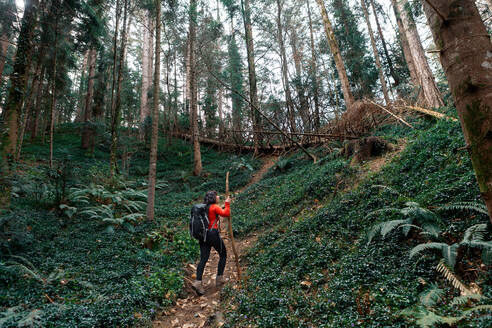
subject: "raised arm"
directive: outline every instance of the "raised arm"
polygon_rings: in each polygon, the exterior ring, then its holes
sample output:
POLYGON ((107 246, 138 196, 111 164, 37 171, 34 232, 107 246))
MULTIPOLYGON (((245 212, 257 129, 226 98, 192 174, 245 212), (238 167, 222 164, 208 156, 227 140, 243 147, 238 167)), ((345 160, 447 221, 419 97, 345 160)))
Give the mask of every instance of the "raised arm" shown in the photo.
POLYGON ((229 217, 230 215, 230 202, 226 201, 225 204, 225 208, 223 209, 219 206, 214 204, 213 209, 212 209, 215 213, 217 215, 224 217, 229 217))

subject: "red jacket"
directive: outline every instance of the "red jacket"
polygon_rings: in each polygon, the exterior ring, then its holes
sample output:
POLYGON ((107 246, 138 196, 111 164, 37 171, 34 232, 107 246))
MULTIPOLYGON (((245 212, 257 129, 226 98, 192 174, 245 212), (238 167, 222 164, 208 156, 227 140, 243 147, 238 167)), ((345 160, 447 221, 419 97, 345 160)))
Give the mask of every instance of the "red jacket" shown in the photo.
POLYGON ((208 229, 212 229, 213 226, 216 229, 218 229, 218 222, 217 215, 224 217, 229 217, 230 215, 230 203, 226 202, 225 204, 225 208, 223 210, 221 207, 216 204, 212 204, 209 209, 209 224, 208 229))

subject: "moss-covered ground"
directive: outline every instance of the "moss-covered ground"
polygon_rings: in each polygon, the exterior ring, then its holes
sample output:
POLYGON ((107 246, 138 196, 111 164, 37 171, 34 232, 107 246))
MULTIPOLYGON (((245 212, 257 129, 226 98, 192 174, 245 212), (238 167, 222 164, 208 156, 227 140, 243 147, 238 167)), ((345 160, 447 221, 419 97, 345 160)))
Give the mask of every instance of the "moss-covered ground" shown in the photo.
MULTIPOLYGON (((284 159, 259 183, 252 186, 239 196, 234 206, 235 230, 240 234, 247 234, 252 231, 263 231, 262 237, 247 255, 248 267, 248 279, 243 289, 227 289, 226 314, 229 327, 400 327, 417 326, 418 315, 403 317, 400 311, 420 306, 420 296, 431 286, 439 286, 444 295, 434 304, 424 309, 441 316, 456 317, 463 315, 463 307, 448 304, 459 292, 435 270, 441 256, 427 251, 417 258, 409 258, 409 250, 426 239, 416 231, 406 237, 397 229, 383 239, 378 236, 368 246, 366 236, 369 229, 378 222, 399 218, 399 213, 389 212, 367 216, 372 212, 387 206, 402 208, 407 201, 417 202, 420 207, 436 213, 442 218, 440 241, 449 244, 462 238, 465 230, 474 224, 487 222, 487 216, 468 211, 438 211, 439 206, 460 201, 479 202, 479 193, 468 154, 463 149, 464 141, 458 122, 414 122, 418 128, 412 131, 398 127, 385 127, 375 133, 392 141, 405 137, 407 147, 379 171, 365 176, 359 176, 362 167, 349 165, 349 161, 329 154, 317 165, 300 156, 284 159)), ((477 304, 491 304, 492 290, 492 278, 490 267, 482 264, 474 251, 470 250, 459 257, 457 267, 467 267, 472 273, 460 277, 465 284, 477 283, 488 300, 477 304)), ((490 327, 492 319, 490 309, 465 315, 456 325, 463 327, 490 327)), ((477 303, 465 304, 465 309, 477 303)))
MULTIPOLYGON (((109 160, 108 151, 103 142, 92 155, 79 148, 80 137, 73 134, 73 125, 60 128, 56 135, 54 148, 55 170, 50 170, 47 164, 49 145, 37 143, 24 146, 22 161, 16 168, 12 179, 14 196, 10 210, 0 214, 0 327, 34 326, 57 327, 104 327, 147 326, 158 309, 172 304, 183 288, 183 263, 196 260, 199 245, 188 235, 187 226, 190 206, 201 199, 207 190, 213 189, 224 192, 225 172, 231 171, 230 185, 232 190, 246 184, 260 163, 249 156, 236 156, 202 148, 204 175, 200 177, 192 176, 192 149, 186 142, 174 140, 170 146, 164 138, 160 142, 157 169, 158 189, 156 197, 156 221, 148 222, 141 218, 120 224, 110 224, 102 218, 77 212, 69 217, 59 206, 59 202, 75 208, 79 205, 69 201, 72 188, 94 190, 97 185, 114 194, 128 190, 146 193, 148 166, 148 151, 143 150, 132 155, 128 170, 115 179, 108 177, 109 160)), ((145 206, 138 211, 145 213, 145 206)), ((97 202, 91 205, 103 206, 97 202)))

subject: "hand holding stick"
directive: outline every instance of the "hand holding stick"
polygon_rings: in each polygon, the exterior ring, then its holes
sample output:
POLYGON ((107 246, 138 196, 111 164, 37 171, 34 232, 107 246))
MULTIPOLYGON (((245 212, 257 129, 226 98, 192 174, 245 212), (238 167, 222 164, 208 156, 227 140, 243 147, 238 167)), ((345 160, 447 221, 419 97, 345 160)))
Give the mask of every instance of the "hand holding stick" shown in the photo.
MULTIPOLYGON (((239 264, 238 255, 236 250, 235 245, 232 227, 231 216, 230 214, 228 218, 229 233, 231 240, 232 249, 235 257, 236 266, 237 272, 237 276, 239 282, 241 279, 241 272, 239 264)), ((230 201, 229 194, 229 170, 226 174, 226 202, 229 198, 230 201)))

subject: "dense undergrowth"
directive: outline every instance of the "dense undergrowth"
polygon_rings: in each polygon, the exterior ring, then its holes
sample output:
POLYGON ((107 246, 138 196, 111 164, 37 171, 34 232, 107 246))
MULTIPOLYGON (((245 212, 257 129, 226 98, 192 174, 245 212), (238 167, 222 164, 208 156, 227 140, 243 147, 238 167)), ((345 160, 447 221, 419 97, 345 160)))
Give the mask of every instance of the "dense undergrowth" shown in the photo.
POLYGON ((59 129, 55 139, 55 170, 50 170, 47 164, 48 144, 28 144, 23 150, 23 161, 17 166, 13 180, 13 200, 11 210, 0 214, 0 327, 32 326, 61 327, 102 327, 147 326, 158 308, 172 304, 183 288, 183 262, 196 260, 199 246, 188 235, 187 226, 190 204, 199 201, 207 190, 214 189, 223 193, 227 169, 231 172, 230 185, 233 190, 247 183, 259 162, 246 156, 237 157, 202 148, 204 177, 192 177, 192 149, 187 143, 175 140, 170 146, 165 139, 161 140, 157 168, 158 189, 156 199, 156 222, 144 221, 148 160, 148 151, 134 153, 127 169, 115 180, 108 176, 108 151, 102 144, 91 157, 79 148, 80 138, 70 133, 72 126, 59 129))
POLYGON ((492 292, 491 266, 481 263, 478 249, 464 248, 458 253, 454 276, 459 275, 464 284, 479 286, 483 297, 476 299, 459 299, 459 291, 435 270, 442 254, 424 251, 419 257, 409 258, 412 247, 432 239, 410 226, 406 237, 402 232, 405 228, 389 232, 384 239, 377 235, 367 246, 367 233, 375 224, 389 220, 402 219, 402 213, 434 213, 439 219, 440 232, 436 240, 448 244, 461 240, 466 229, 476 224, 488 222, 488 216, 465 210, 439 210, 439 206, 460 201, 479 201, 479 194, 468 154, 460 149, 465 145, 458 123, 440 121, 434 124, 422 122, 416 132, 394 127, 387 127, 376 132, 390 140, 406 138, 406 149, 379 172, 358 178, 359 170, 349 167, 348 161, 328 156, 319 164, 313 164, 302 158, 284 159, 267 177, 240 196, 234 207, 235 228, 240 234, 260 229, 265 232, 248 255, 248 281, 242 290, 227 289, 226 294, 232 305, 227 307, 228 327, 252 326, 265 327, 388 327, 431 326, 435 323, 449 322, 462 327, 487 327, 492 320, 490 308, 476 308, 477 312, 465 312, 477 304, 491 304, 492 292), (394 207, 394 211, 381 211, 376 215, 367 215, 387 207, 394 207), (350 182, 361 182, 356 188, 350 188, 350 182), (300 211, 307 207, 313 207, 311 211, 300 211))

